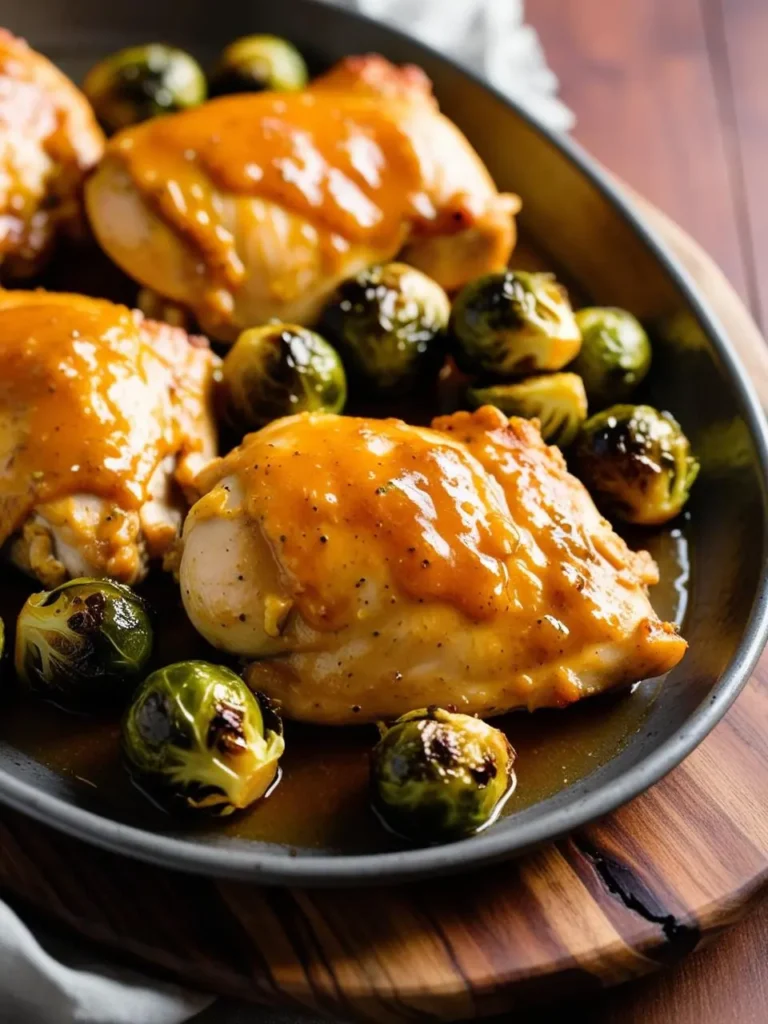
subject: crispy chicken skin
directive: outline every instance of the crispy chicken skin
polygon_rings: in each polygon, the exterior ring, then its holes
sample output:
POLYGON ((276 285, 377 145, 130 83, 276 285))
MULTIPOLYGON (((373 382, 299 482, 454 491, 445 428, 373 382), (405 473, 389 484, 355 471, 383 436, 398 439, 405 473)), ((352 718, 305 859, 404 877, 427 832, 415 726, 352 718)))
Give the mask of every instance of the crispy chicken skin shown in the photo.
POLYGON ((391 719, 411 709, 435 703, 486 717, 520 707, 562 706, 603 690, 667 672, 682 658, 687 645, 672 626, 658 620, 648 600, 647 585, 657 580, 656 567, 647 552, 633 553, 598 512, 583 485, 568 473, 560 450, 545 446, 535 425, 488 408, 437 419, 430 430, 403 423, 306 414, 274 422, 202 472, 197 484, 205 493, 186 519, 180 573, 183 602, 195 627, 214 644, 249 661, 248 682, 279 700, 287 717, 328 725, 391 719))
POLYGON ((219 361, 203 339, 190 338, 183 330, 146 320, 138 313, 105 301, 65 294, 0 290, 0 543, 12 561, 50 587, 78 575, 107 576, 131 584, 145 575, 148 559, 162 557, 176 541, 186 507, 195 495, 192 483, 197 473, 217 453, 212 407, 213 377, 219 361))
POLYGON ((84 175, 102 156, 105 140, 86 99, 65 75, 23 41, 0 28, 0 281, 7 283, 36 274, 48 258, 58 236, 64 234, 77 236, 84 228, 81 188, 84 175))
POLYGON ((338 282, 371 264, 401 256, 453 290, 481 273, 505 267, 515 242, 516 196, 499 194, 482 162, 458 129, 438 111, 428 79, 415 67, 397 68, 379 56, 347 59, 301 93, 261 93, 223 97, 189 111, 130 128, 111 139, 101 166, 88 182, 86 196, 89 218, 101 247, 130 275, 167 298, 191 309, 208 335, 231 342, 241 329, 272 319, 311 324, 338 282))

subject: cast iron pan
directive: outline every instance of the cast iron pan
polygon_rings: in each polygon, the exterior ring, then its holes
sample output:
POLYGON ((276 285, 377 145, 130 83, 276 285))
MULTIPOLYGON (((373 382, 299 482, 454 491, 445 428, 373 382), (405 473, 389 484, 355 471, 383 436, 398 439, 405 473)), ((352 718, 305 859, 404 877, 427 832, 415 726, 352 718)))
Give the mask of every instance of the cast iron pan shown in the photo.
POLYGON ((7 0, 3 8, 4 25, 46 53, 77 80, 98 57, 131 43, 164 40, 185 47, 208 63, 225 43, 250 31, 270 31, 295 41, 316 71, 345 55, 377 51, 395 61, 421 64, 433 81, 443 110, 462 128, 483 157, 500 188, 523 195, 522 227, 558 274, 591 302, 624 306, 656 325, 656 358, 650 393, 656 405, 674 409, 703 464, 689 509, 693 584, 685 626, 690 652, 668 679, 639 732, 601 769, 545 801, 504 820, 482 835, 452 845, 355 857, 232 839, 210 830, 189 834, 168 823, 160 832, 119 813, 95 792, 48 770, 7 743, 0 744, 0 800, 59 829, 109 849, 179 869, 274 883, 313 884, 368 884, 462 870, 512 855, 558 836, 609 811, 646 789, 681 761, 717 723, 742 688, 766 639, 766 480, 768 461, 766 430, 756 398, 723 333, 683 270, 624 202, 596 165, 575 145, 552 134, 506 99, 436 53, 372 21, 307 0, 264 2, 191 0, 166 5, 155 0, 68 0, 67 4, 7 0))

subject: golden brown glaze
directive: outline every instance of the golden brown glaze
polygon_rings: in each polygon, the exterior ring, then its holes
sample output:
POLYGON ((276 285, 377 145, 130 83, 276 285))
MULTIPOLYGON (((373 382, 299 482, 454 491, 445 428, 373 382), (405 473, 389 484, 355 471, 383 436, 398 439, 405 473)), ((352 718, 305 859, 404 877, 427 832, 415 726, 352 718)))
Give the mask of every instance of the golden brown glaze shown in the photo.
POLYGON ((45 58, 28 47, 25 42, 0 29, 0 281, 26 277, 38 271, 47 258, 58 234, 77 233, 82 227, 81 185, 84 175, 102 156, 104 137, 85 98, 66 77, 45 58))
POLYGON ((417 215, 417 203, 424 200, 419 163, 411 141, 381 106, 364 98, 348 97, 340 104, 337 94, 321 92, 294 94, 267 93, 235 95, 218 99, 172 118, 154 119, 118 137, 110 148, 120 153, 132 178, 144 192, 155 196, 164 214, 182 234, 193 229, 202 251, 224 245, 214 216, 205 221, 198 212, 216 213, 195 198, 193 186, 203 173, 218 190, 239 195, 260 196, 313 220, 329 233, 350 241, 373 239, 387 245, 399 244, 404 218, 417 215))
POLYGON ((545 446, 535 426, 489 408, 436 420, 432 430, 390 421, 304 415, 275 422, 209 467, 197 481, 206 494, 191 510, 185 529, 181 569, 182 597, 193 623, 212 643, 248 658, 262 658, 249 669, 249 681, 281 700, 289 717, 335 723, 390 718, 427 703, 454 704, 462 710, 492 716, 516 707, 560 706, 609 687, 665 672, 681 659, 686 643, 653 613, 645 588, 657 578, 650 555, 632 553, 597 511, 583 486, 568 474, 559 450, 545 446))
POLYGON ((338 628, 349 619, 361 576, 385 565, 392 578, 394 595, 416 601, 445 601, 457 607, 470 619, 489 619, 508 603, 506 559, 517 547, 518 537, 495 482, 480 470, 461 448, 449 440, 416 432, 400 420, 369 421, 348 417, 328 417, 322 430, 307 430, 296 448, 273 442, 246 443, 203 475, 198 484, 207 490, 219 474, 236 475, 245 493, 244 514, 259 524, 269 545, 277 552, 282 571, 292 581, 291 598, 301 616, 319 630, 338 628))
POLYGON ((420 243, 433 263, 435 238, 453 238, 455 251, 442 273, 452 288, 479 271, 504 266, 512 250, 516 197, 500 197, 481 162, 455 127, 440 115, 423 78, 373 57, 349 61, 301 94, 263 93, 224 97, 177 115, 151 121, 118 134, 109 144, 105 163, 87 188, 92 224, 103 247, 130 273, 174 301, 185 302, 217 336, 227 339, 241 326, 250 326, 276 315, 295 321, 310 320, 339 279, 376 260, 393 258, 407 242, 413 262, 418 263, 420 243), (127 237, 120 227, 128 220, 135 222, 127 237))
MULTIPOLYGON (((369 753, 376 736, 374 725, 354 729, 332 730, 286 723, 286 752, 281 761, 281 779, 278 791, 247 814, 214 822, 213 832, 248 840, 257 840, 352 853, 381 852, 398 844, 371 813, 368 798, 369 753)), ((653 682, 626 693, 594 702, 580 702, 565 711, 541 711, 533 715, 514 713, 493 722, 504 731, 523 765, 515 792, 503 808, 504 815, 517 812, 563 789, 608 762, 639 727, 661 687, 653 682)), ((96 787, 111 805, 139 814, 150 807, 128 781, 119 756, 119 724, 97 719, 77 719, 39 701, 33 706, 22 695, 20 701, 6 702, 0 715, 0 739, 80 784, 96 787)), ((153 667, 192 657, 216 661, 219 656, 192 630, 168 578, 154 573, 140 589, 152 607, 163 610, 163 629, 157 632, 153 667)), ((652 601, 659 616, 677 620, 684 610, 688 574, 687 547, 678 529, 669 533, 654 531, 647 538, 659 563, 661 583, 652 589, 652 601)), ((0 618, 11 622, 31 590, 29 584, 12 576, 0 591, 0 618)))
MULTIPOLYGON (((658 568, 646 551, 633 552, 598 512, 584 485, 569 473, 560 449, 545 444, 535 423, 515 417, 508 420, 498 409, 487 405, 474 413, 460 412, 433 420, 433 429, 459 440, 466 449, 503 488, 510 514, 521 536, 515 560, 520 574, 532 584, 522 603, 527 611, 540 614, 528 632, 532 665, 563 659, 558 688, 563 704, 581 696, 582 676, 586 667, 597 670, 606 657, 601 645, 615 641, 637 614, 639 595, 659 581, 658 568)), ((627 663, 611 667, 624 683, 668 670, 681 659, 687 645, 671 624, 660 621, 643 598, 648 611, 634 625, 627 663)))
POLYGON ((90 549, 89 563, 104 561, 98 552, 113 552, 105 568, 118 578, 140 574, 138 544, 149 546, 149 555, 160 554, 174 535, 161 506, 169 500, 168 476, 184 487, 216 450, 211 411, 212 374, 217 360, 204 343, 191 344, 186 332, 149 321, 122 306, 81 296, 41 292, 0 292, 0 544, 24 527, 27 547, 49 543, 50 527, 65 528, 90 549), (32 513, 44 515, 45 523, 27 521, 32 513), (75 508, 71 501, 76 495, 81 499, 75 508))

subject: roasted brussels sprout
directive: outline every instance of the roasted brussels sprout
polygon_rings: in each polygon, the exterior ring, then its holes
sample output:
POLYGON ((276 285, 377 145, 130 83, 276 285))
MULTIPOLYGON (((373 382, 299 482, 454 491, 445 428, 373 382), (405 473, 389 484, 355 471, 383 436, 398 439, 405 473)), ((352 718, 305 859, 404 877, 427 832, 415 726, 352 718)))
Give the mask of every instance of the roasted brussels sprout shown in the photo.
POLYGON ((204 73, 195 59, 183 50, 156 43, 126 48, 97 63, 87 75, 83 84, 83 90, 90 101, 98 118, 107 131, 113 132, 155 116, 172 113, 198 105, 206 99, 207 87, 204 73))
POLYGON ((224 816, 245 808, 266 794, 278 776, 279 760, 284 750, 282 723, 265 699, 251 692, 241 678, 228 668, 201 661, 184 661, 152 672, 140 687, 123 721, 122 746, 127 768, 135 784, 156 804, 169 811, 224 816))
POLYGON ((689 441, 672 415, 644 405, 616 405, 591 417, 584 425, 574 450, 576 470, 601 508, 607 513, 632 523, 652 525, 666 523, 682 510, 699 470, 699 463, 691 453, 689 441))
POLYGON ((338 349, 351 375, 376 390, 385 391, 407 390, 433 366, 436 373, 443 355, 441 338, 447 326, 450 313, 450 303, 446 294, 438 284, 420 271, 401 263, 372 266, 341 284, 322 315, 321 328, 338 349))
POLYGON ((237 40, 225 48, 211 76, 210 85, 211 96, 233 93, 268 90, 281 91, 298 91, 306 86, 308 79, 307 65, 299 52, 289 41, 270 35, 251 35, 237 40))
POLYGON ((468 373, 482 373, 505 377, 560 369, 577 356, 581 343, 581 337, 565 290, 551 274, 510 270, 481 277, 465 286, 455 300, 451 317, 450 329, 456 361, 468 373))
POLYGON ((287 324, 275 324, 249 329, 243 332, 225 358, 223 366, 223 384, 230 418, 235 424, 248 429, 256 429, 281 416, 307 411, 337 413, 341 412, 346 401, 347 389, 344 367, 334 348, 318 334, 303 327, 287 324))
POLYGON ((633 315, 619 308, 588 307, 575 312, 575 319, 582 336, 582 346, 576 359, 570 368, 581 376, 591 405, 599 408, 626 400, 647 375, 651 362, 651 346, 645 330, 633 315))
POLYGON ((576 373, 556 373, 530 377, 518 382, 482 387, 468 388, 467 396, 474 409, 484 405, 496 405, 505 415, 539 419, 541 434, 545 441, 565 447, 573 441, 587 415, 587 398, 582 380, 576 373))
POLYGON ((33 692, 68 710, 95 711, 116 704, 130 692, 142 675, 152 650, 153 632, 146 603, 128 587, 111 581, 79 578, 67 582, 52 590, 31 595, 22 608, 17 623, 15 665, 18 677, 33 692))
POLYGON ((503 733, 477 718, 433 707, 406 713, 389 728, 382 728, 382 735, 371 756, 372 804, 386 825, 401 836, 419 842, 436 843, 469 835, 487 826, 494 820, 514 785, 513 765, 515 754, 503 733))

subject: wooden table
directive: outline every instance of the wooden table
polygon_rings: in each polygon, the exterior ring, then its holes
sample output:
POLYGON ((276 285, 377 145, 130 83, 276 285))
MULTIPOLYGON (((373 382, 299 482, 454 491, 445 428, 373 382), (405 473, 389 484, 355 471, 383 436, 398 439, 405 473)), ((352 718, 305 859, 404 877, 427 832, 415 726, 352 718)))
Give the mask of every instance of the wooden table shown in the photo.
MULTIPOLYGON (((720 263, 765 330, 768 326, 768 119, 767 65, 768 0, 527 0, 528 17, 539 30, 549 59, 562 78, 563 96, 580 117, 576 135, 605 164, 687 229, 720 263)), ((539 1010, 529 1017, 515 1013, 515 1024, 567 1021, 572 1024, 760 1024, 768 1022, 768 911, 757 914, 669 972, 561 1006, 539 1010)), ((204 1017, 213 1024, 218 1014, 204 1017)))
MULTIPOLYGON (((579 118, 574 136, 618 175, 676 220, 715 257, 765 332, 768 326, 768 0, 527 0, 526 15, 540 34, 548 60, 561 79, 561 95, 579 118)), ((674 970, 609 992, 585 1005, 563 1007, 562 1018, 574 1024, 763 1024, 768 1020, 768 906, 674 970)))
MULTIPOLYGON (((575 137, 614 172, 683 226, 718 261, 764 331, 768 328, 768 0, 526 0, 526 15, 540 34, 548 60, 561 79, 561 94, 578 116, 575 137)), ((515 1015, 516 1024, 539 1024, 543 1021, 583 1024, 764 1024, 768 1019, 768 904, 762 909, 675 968, 566 1006, 536 1011, 528 1019, 515 1015)))

